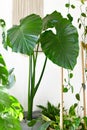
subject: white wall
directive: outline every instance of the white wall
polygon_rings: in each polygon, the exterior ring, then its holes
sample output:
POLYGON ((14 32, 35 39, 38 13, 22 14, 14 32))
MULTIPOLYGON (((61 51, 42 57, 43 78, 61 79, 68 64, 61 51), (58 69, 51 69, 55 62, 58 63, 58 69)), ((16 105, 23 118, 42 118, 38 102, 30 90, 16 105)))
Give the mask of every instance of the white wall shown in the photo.
MULTIPOLYGON (((8 68, 15 68, 14 72, 16 76, 16 83, 13 88, 9 90, 10 93, 17 97, 23 106, 26 111, 27 109, 27 90, 28 72, 28 57, 19 54, 11 53, 11 51, 8 52, 1 47, 0 46, 0 51, 1 51, 6 61, 8 68)), ((60 100, 60 96, 61 78, 61 68, 56 66, 52 62, 48 60, 47 66, 46 69, 45 74, 42 81, 39 89, 35 97, 34 104, 34 110, 37 109, 36 105, 41 104, 46 104, 48 100, 52 102, 53 104, 57 104, 60 100)), ((64 17, 66 17, 67 12, 65 6, 64 6, 67 1, 63 0, 59 1, 59 0, 52 1, 54 0, 44 0, 44 15, 48 14, 46 13, 51 13, 52 11, 57 10, 61 12, 64 17)), ((4 19, 5 20, 7 24, 7 28, 9 28, 11 25, 11 21, 12 15, 11 17, 12 7, 12 2, 11 0, 7 1, 6 0, 2 0, 0 6, 0 17, 4 19)), ((72 79, 72 83, 74 87, 75 92, 80 90, 81 85, 82 81, 81 74, 81 58, 79 53, 77 64, 74 70, 74 78, 72 79)), ((64 94, 64 97, 65 105, 68 106, 73 102, 75 101, 75 99, 71 92, 67 95, 68 94, 64 94)), ((74 5, 77 5, 77 9, 72 12, 71 10, 71 12, 74 17, 75 18, 73 23, 77 26, 77 22, 76 21, 79 14, 79 2, 75 0, 71 1, 76 4, 74 5)), ((42 65, 42 63, 44 59, 44 55, 41 53, 40 52, 39 57, 38 64, 39 70, 37 70, 38 76, 42 65)))

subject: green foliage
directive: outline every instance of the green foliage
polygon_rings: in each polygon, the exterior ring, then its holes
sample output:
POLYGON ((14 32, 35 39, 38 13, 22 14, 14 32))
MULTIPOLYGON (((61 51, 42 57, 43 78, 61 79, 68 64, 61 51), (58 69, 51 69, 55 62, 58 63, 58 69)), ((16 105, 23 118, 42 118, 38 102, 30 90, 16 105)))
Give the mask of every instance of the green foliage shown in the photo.
POLYGON ((86 0, 81 0, 81 3, 84 4, 84 1, 86 0))
POLYGON ((58 65, 64 67, 64 68, 73 69, 76 63, 76 59, 78 55, 79 48, 78 43, 78 35, 77 30, 72 24, 70 21, 64 18, 63 18, 61 14, 55 11, 53 13, 48 15, 42 19, 39 16, 35 15, 34 14, 26 17, 20 21, 20 25, 13 26, 12 28, 8 30, 8 38, 10 42, 10 47, 11 47, 13 51, 18 52, 29 55, 33 55, 32 54, 36 45, 38 41, 41 43, 41 47, 46 56, 53 62, 58 65), (47 30, 49 28, 55 28, 56 32, 55 34, 51 29, 47 30), (45 28, 45 31, 43 32, 42 28, 45 28), (42 23, 43 21, 43 25, 42 27, 42 23), (51 40, 50 38, 51 36, 51 40), (72 59, 74 60, 71 60, 72 59))
MULTIPOLYGON (((31 121, 32 115, 33 100, 41 81, 43 74, 45 70, 47 59, 48 58, 54 63, 59 66, 69 69, 73 69, 76 63, 77 57, 79 52, 78 39, 78 34, 77 30, 68 19, 64 18, 63 17, 60 12, 55 11, 52 13, 47 15, 42 19, 39 15, 33 14, 30 15, 20 20, 20 24, 14 26, 7 31, 7 40, 4 44, 7 49, 8 46, 12 48, 12 51, 28 55, 30 60, 29 69, 29 80, 28 89, 29 87, 28 96, 28 112, 29 118, 31 121), (42 50, 46 56, 46 60, 44 62, 43 68, 41 74, 37 83, 35 82, 36 76, 35 78, 36 72, 36 66, 38 54, 38 49, 40 45, 42 50), (36 53, 33 52, 36 50, 36 53), (54 29, 55 31, 52 30, 54 29)), ((74 6, 71 7, 74 8, 74 6)))
POLYGON ((75 96, 78 101, 80 101, 80 96, 78 92, 75 96))
POLYGON ((1 54, 0 55, 0 84, 4 85, 7 84, 8 80, 8 71, 4 60, 1 54))
MULTIPOLYGON (((64 109, 63 112, 63 130, 77 130, 77 129, 81 130, 85 130, 85 127, 84 122, 87 126, 87 117, 81 117, 76 114, 76 109, 78 106, 78 104, 77 103, 73 104, 71 107, 70 105, 69 112, 68 111, 64 109)), ((57 112, 55 116, 54 114, 55 120, 51 119, 50 116, 46 116, 48 115, 52 114, 51 110, 50 113, 49 112, 49 109, 45 107, 45 111, 47 110, 49 114, 47 114, 47 112, 45 116, 45 113, 44 114, 43 116, 43 111, 44 107, 43 106, 39 107, 42 109, 42 116, 40 120, 41 122, 42 120, 42 124, 39 129, 39 130, 43 130, 41 129, 47 130, 48 127, 50 127, 56 130, 60 130, 60 115, 57 114, 57 112)), ((53 106, 51 103, 49 104, 52 106, 53 106)), ((54 105, 54 110, 56 108, 54 105)), ((61 110, 59 109, 58 109, 59 111, 61 110)))
POLYGON ((74 90, 72 89, 74 89, 71 83, 71 79, 73 78, 73 72, 72 74, 71 70, 67 70, 68 74, 68 77, 64 79, 63 92, 67 92, 71 89, 72 94, 74 90))
POLYGON ((0 129, 3 130, 21 130, 20 122, 23 118, 23 109, 22 107, 16 98, 12 96, 5 92, 6 88, 8 88, 12 86, 14 82, 14 75, 12 74, 13 70, 12 68, 9 72, 6 66, 5 62, 1 54, 0 55, 0 129))
POLYGON ((75 9, 75 5, 72 4, 71 7, 73 9, 75 9))
POLYGON ((64 87, 63 90, 63 92, 68 92, 68 88, 66 87, 64 87))
POLYGON ((18 120, 13 117, 9 115, 5 115, 5 117, 1 117, 0 115, 0 129, 3 130, 21 130, 21 128, 19 120, 18 120))
POLYGON ((71 6, 69 5, 71 4, 67 3, 66 2, 65 7, 69 8, 71 6))
POLYGON ((13 129, 17 130, 21 130, 20 122, 18 121, 21 121, 23 118, 23 108, 22 107, 16 98, 12 96, 1 90, 0 91, 0 128, 2 128, 2 130, 6 130, 6 128, 9 130, 15 130, 13 129))
POLYGON ((85 13, 81 13, 82 16, 85 17, 86 17, 86 14, 85 13))
POLYGON ((60 109, 60 107, 59 103, 57 107, 56 107, 49 102, 47 104, 47 107, 41 106, 43 105, 38 105, 38 106, 42 111, 42 115, 44 115, 50 119, 55 121, 56 120, 55 115, 59 115, 60 111, 59 107, 60 109))
POLYGON ((78 105, 76 102, 74 105, 70 106, 69 111, 69 115, 71 116, 75 116, 76 115, 76 111, 75 110, 78 105))
POLYGON ((23 54, 32 55, 33 52, 36 45, 38 41, 38 38, 41 32, 42 28, 42 22, 41 18, 37 15, 31 14, 33 15, 28 16, 21 20, 20 21, 20 25, 12 26, 14 27, 9 30, 8 31, 8 38, 10 42, 10 46, 14 52, 19 52, 23 54), (15 36, 14 38, 12 37, 15 36))
POLYGON ((36 119, 32 119, 29 123, 28 121, 28 126, 31 127, 35 125, 37 121, 36 119))
MULTIPOLYGON (((13 73, 12 75, 13 70, 12 68, 9 72, 6 65, 6 64, 2 55, 0 53, 0 130, 21 130, 20 122, 23 118, 23 109, 21 105, 16 98, 8 94, 6 89, 11 87, 15 81, 15 77, 13 73)), ((4 20, 0 19, 0 26, 1 26, 3 31, 2 36, 4 40, 2 41, 5 41, 5 38, 3 34, 5 33, 3 28, 5 27, 5 23, 4 20)))
POLYGON ((73 18, 69 12, 67 15, 67 17, 70 21, 71 23, 73 20, 73 18))

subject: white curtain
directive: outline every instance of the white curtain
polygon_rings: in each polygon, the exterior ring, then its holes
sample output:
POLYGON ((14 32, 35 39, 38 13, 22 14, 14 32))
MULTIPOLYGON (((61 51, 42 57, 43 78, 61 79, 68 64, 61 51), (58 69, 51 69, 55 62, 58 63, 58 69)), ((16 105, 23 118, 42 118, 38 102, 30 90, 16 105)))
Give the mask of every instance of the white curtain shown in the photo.
POLYGON ((24 17, 29 14, 33 13, 38 14, 42 17, 43 15, 43 0, 13 0, 13 13, 12 17, 13 15, 12 22, 13 26, 14 24, 18 24, 20 19, 24 17))

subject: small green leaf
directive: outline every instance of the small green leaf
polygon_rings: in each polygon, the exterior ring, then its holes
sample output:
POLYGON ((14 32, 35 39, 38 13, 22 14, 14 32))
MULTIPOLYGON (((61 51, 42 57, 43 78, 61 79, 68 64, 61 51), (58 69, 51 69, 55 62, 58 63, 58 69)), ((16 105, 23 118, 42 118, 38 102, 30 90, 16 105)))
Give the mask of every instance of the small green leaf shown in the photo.
POLYGON ((71 7, 73 10, 75 7, 75 5, 72 4, 71 7))
POLYGON ((74 108, 75 108, 79 105, 77 103, 74 103, 74 108))
POLYGON ((84 0, 81 0, 81 3, 84 4, 84 0))
POLYGON ((72 116, 75 116, 76 114, 75 108, 76 108, 78 104, 76 102, 74 105, 70 106, 69 110, 69 114, 72 116))
POLYGON ((78 101, 80 101, 80 95, 77 93, 75 96, 78 101))
POLYGON ((69 12, 67 15, 67 16, 71 23, 73 20, 73 18, 69 12))
POLYGON ((29 123, 28 121, 28 126, 30 127, 35 125, 37 121, 36 119, 32 119, 29 123))
POLYGON ((0 19, 0 25, 1 27, 5 27, 6 24, 4 20, 2 19, 0 19))
POLYGON ((69 76, 71 79, 73 77, 73 73, 70 73, 69 76))
POLYGON ((81 13, 82 16, 85 17, 86 17, 86 14, 85 13, 81 13))
POLYGON ((69 8, 71 6, 69 5, 71 4, 67 3, 66 2, 65 7, 69 8))
POLYGON ((80 22, 79 27, 79 29, 81 29, 81 25, 82 26, 80 22))
POLYGON ((79 24, 80 19, 79 17, 77 21, 79 24))
POLYGON ((68 92, 68 88, 64 87, 66 88, 63 88, 63 92, 68 92))

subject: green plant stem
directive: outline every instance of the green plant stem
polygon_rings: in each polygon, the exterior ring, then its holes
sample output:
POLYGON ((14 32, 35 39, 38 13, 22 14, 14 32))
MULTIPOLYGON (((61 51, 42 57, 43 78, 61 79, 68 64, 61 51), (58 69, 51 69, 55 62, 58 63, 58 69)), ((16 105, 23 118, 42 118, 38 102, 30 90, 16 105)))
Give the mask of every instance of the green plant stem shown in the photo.
MULTIPOLYGON (((35 81, 36 69, 37 58, 38 54, 39 45, 38 43, 36 50, 35 54, 34 52, 33 55, 33 69, 32 80, 33 86, 32 84, 33 90, 34 91, 35 85, 35 81)), ((34 93, 35 92, 33 92, 33 93, 34 93)))
POLYGON ((29 76, 28 89, 28 120, 31 120, 32 118, 32 112, 33 104, 32 91, 32 56, 30 56, 29 59, 29 76))
POLYGON ((34 97, 35 96, 35 92, 36 93, 41 81, 44 73, 47 61, 47 57, 46 56, 44 63, 42 71, 39 79, 37 84, 36 85, 34 93, 34 97))
POLYGON ((33 55, 29 57, 29 75, 28 90, 28 120, 32 120, 32 115, 33 103, 34 97, 36 93, 42 79, 45 69, 47 61, 47 56, 45 59, 41 74, 39 78, 38 82, 35 87, 35 80, 36 72, 36 68, 37 58, 38 52, 36 52, 36 57, 34 53, 33 55))

